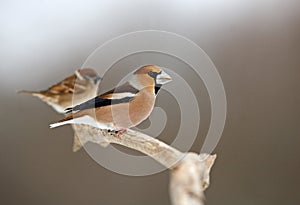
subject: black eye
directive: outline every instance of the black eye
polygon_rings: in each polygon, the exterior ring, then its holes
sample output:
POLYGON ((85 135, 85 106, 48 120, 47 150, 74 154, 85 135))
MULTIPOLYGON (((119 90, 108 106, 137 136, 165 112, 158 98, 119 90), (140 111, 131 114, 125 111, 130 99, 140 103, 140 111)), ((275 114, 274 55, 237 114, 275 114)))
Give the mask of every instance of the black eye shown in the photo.
POLYGON ((149 71, 148 74, 149 76, 155 79, 157 75, 158 74, 152 71, 149 71))
POLYGON ((156 79, 157 75, 161 74, 161 70, 159 73, 151 71, 149 71, 148 74, 150 76, 155 79, 156 79))

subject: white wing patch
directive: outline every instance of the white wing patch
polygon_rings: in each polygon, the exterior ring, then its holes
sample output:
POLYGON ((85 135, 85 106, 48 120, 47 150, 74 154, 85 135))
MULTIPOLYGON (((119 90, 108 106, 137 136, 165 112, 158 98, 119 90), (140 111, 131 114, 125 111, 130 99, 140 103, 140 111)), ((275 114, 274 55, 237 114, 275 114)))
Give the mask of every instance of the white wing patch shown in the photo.
POLYGON ((125 92, 121 93, 113 93, 111 97, 107 98, 108 99, 121 99, 127 97, 134 97, 136 94, 129 92, 125 92))

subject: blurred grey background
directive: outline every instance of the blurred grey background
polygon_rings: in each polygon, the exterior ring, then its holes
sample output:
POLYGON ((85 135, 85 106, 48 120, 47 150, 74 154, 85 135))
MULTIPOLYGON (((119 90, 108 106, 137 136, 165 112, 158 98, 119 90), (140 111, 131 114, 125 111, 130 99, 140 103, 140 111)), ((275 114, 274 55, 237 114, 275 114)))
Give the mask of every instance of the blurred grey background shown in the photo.
MULTIPOLYGON (((17 204, 74 204, 170 204, 168 193, 168 171, 145 177, 131 177, 119 175, 105 169, 97 164, 82 150, 76 153, 72 153, 72 129, 68 127, 50 130, 48 124, 62 118, 49 107, 34 97, 16 94, 17 90, 26 89, 39 90, 47 87, 68 75, 81 66, 89 54, 100 45, 114 37, 129 32, 146 29, 154 29, 175 32, 196 42, 210 57, 216 65, 224 83, 228 102, 228 114, 223 136, 214 152, 219 154, 211 175, 211 185, 206 192, 206 204, 211 205, 223 204, 250 205, 280 204, 298 205, 300 201, 299 189, 300 181, 300 125, 299 91, 300 85, 300 8, 299 1, 267 0, 244 1, 224 0, 208 1, 186 0, 158 1, 118 0, 102 1, 91 0, 81 1, 20 1, 12 0, 0 2, 0 68, 1 74, 0 89, 1 93, 0 110, 1 129, 0 146, 0 203, 8 205, 17 204)), ((205 89, 199 95, 204 95, 200 106, 203 122, 198 138, 190 150, 199 151, 209 123, 209 102, 205 89)), ((167 142, 171 141, 173 131, 170 127, 160 138, 167 142)), ((161 93, 161 100, 167 99, 161 93)))

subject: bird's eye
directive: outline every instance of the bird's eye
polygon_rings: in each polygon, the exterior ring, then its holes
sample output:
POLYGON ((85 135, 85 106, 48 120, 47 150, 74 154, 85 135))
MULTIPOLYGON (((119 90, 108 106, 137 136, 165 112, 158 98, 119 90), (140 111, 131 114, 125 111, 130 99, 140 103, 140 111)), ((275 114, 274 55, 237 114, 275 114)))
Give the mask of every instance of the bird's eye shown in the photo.
POLYGON ((148 74, 150 76, 155 79, 156 79, 157 75, 158 75, 162 72, 156 73, 158 72, 149 71, 148 74))
POLYGON ((152 71, 149 71, 148 74, 149 76, 155 79, 157 75, 158 74, 152 71))

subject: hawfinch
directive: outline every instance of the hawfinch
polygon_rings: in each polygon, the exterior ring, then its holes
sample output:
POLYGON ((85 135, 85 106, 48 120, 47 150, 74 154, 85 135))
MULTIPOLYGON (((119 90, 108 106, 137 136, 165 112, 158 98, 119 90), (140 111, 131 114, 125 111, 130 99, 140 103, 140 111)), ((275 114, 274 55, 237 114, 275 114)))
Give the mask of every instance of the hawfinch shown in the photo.
POLYGON ((172 80, 170 76, 157 66, 151 65, 147 65, 138 69, 130 76, 128 81, 121 85, 103 94, 71 108, 66 109, 67 113, 71 113, 71 115, 49 126, 52 128, 68 124, 85 124, 104 129, 120 132, 124 132, 128 128, 136 126, 146 119, 151 113, 155 103, 156 95, 162 85, 167 83, 172 80))
POLYGON ((60 82, 56 84, 45 90, 39 91, 20 91, 17 93, 24 93, 31 94, 39 98, 54 108, 57 112, 61 113, 65 113, 65 109, 73 105, 74 104, 78 104, 83 102, 95 96, 96 90, 101 80, 101 79, 97 74, 97 72, 92 69, 88 68, 83 69, 77 70, 76 69, 75 74, 69 76, 60 82), (73 98, 73 94, 76 94, 76 99, 74 99, 79 101, 77 102, 73 102, 73 98))

